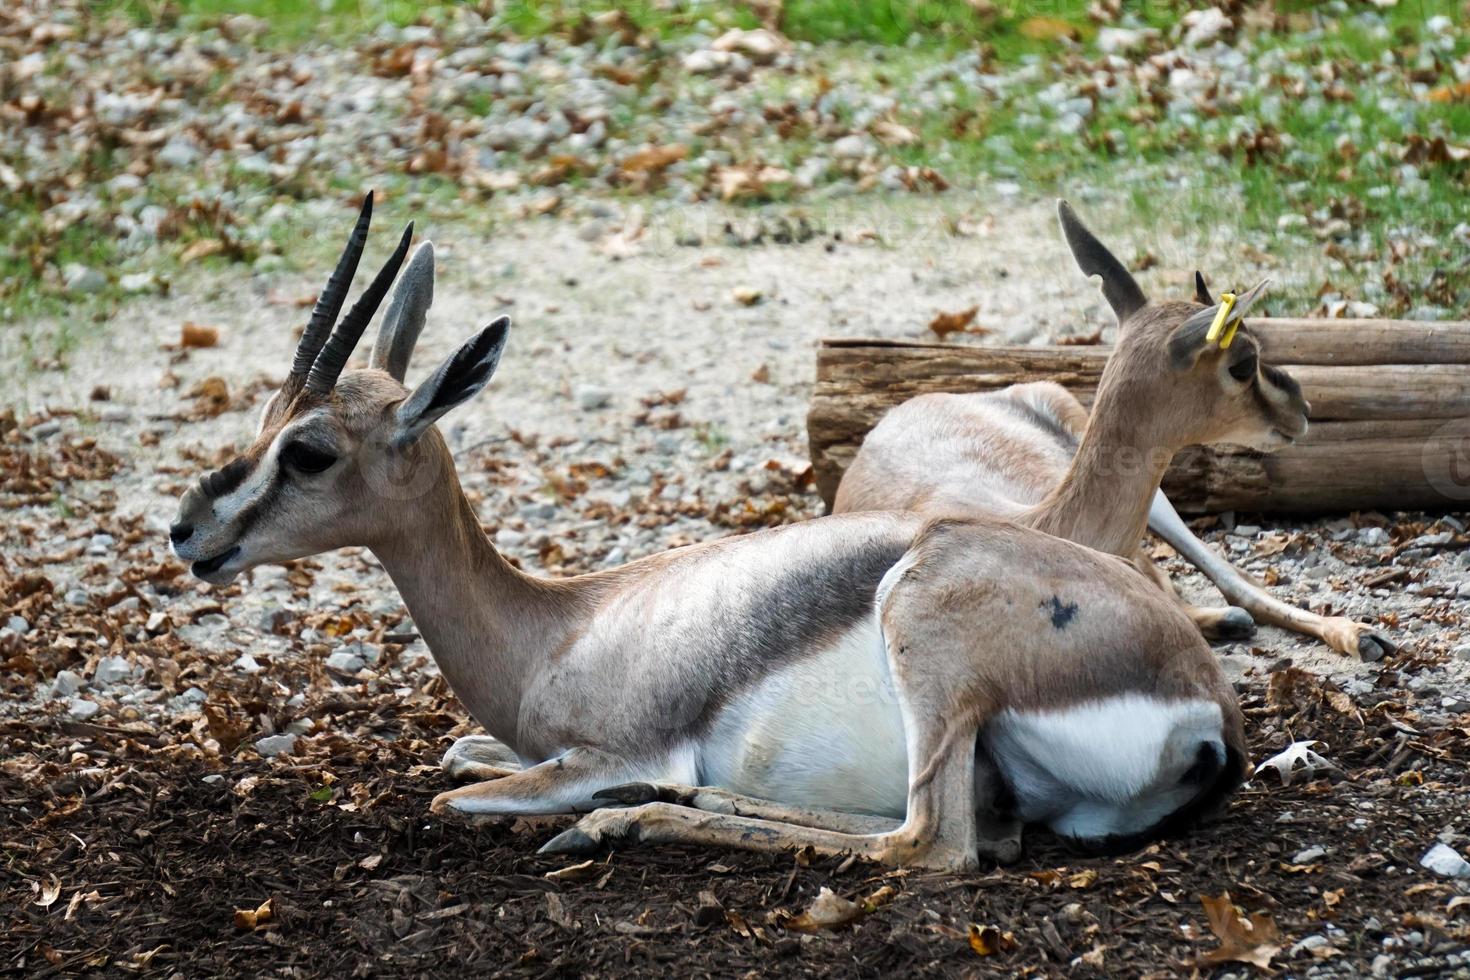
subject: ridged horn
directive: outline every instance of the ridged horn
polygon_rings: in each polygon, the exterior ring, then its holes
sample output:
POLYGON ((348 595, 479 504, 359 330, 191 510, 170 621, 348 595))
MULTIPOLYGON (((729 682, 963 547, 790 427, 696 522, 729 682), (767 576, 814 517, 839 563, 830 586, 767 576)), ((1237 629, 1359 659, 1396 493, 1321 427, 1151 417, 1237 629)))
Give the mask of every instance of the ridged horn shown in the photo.
POLYGON ((318 297, 295 354, 287 384, 289 388, 299 390, 306 380, 311 369, 337 321, 365 246, 373 210, 373 194, 370 190, 365 197, 356 223, 338 263, 318 297))
POLYGON ((409 222, 396 249, 368 287, 333 331, 311 367, 305 386, 307 391, 319 395, 326 395, 331 391, 351 354, 391 286, 407 254, 413 233, 413 223, 409 222))

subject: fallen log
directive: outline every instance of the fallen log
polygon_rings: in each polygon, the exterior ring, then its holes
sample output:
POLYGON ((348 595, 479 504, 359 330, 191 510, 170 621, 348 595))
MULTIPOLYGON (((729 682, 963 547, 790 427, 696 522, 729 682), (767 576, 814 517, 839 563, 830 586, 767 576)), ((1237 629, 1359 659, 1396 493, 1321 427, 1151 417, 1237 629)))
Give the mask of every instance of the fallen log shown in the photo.
MULTIPOLYGON (((1270 456, 1238 449, 1191 448, 1177 456, 1162 485, 1181 512, 1202 513, 1229 510, 1321 513, 1373 508, 1454 510, 1470 508, 1470 322, 1262 319, 1251 323, 1269 362, 1287 368, 1301 384, 1312 407, 1310 432, 1299 444, 1270 456)), ((817 487, 828 504, 867 431, 892 407, 916 395, 931 392, 983 392, 1031 381, 1050 380, 1062 384, 1089 406, 1110 349, 1101 347, 980 347, 921 342, 841 339, 824 341, 818 349, 816 384, 807 421, 817 487)))

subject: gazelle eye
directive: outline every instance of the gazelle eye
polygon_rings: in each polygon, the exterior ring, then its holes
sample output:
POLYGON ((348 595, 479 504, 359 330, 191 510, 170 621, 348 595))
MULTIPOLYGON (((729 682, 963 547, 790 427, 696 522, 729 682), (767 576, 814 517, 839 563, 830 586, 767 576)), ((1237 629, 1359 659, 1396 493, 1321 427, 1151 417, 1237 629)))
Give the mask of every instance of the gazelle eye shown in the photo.
POLYGON ((1244 383, 1248 381, 1256 375, 1258 368, 1258 359, 1257 355, 1251 355, 1237 362, 1229 367, 1229 373, 1236 381, 1244 383))
POLYGON ((281 452, 281 459, 285 464, 293 469, 306 474, 313 474, 323 472, 337 461, 337 457, 331 453, 322 451, 298 441, 289 443, 281 452))

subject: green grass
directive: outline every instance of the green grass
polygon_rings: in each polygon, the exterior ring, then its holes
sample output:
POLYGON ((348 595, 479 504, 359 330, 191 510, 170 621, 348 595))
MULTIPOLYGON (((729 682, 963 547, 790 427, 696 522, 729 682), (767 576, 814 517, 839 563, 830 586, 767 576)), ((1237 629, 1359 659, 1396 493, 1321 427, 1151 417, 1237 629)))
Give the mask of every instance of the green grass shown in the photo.
MULTIPOLYGON (((1268 32, 1243 27, 1258 64, 1267 53, 1280 63, 1250 87, 1241 104, 1223 113, 1177 118, 1147 98, 1101 99, 1074 135, 1059 135, 1056 115, 1039 96, 1057 80, 1078 81, 1074 44, 1093 54, 1099 27, 1087 16, 1090 0, 996 1, 982 14, 967 0, 787 0, 782 27, 791 38, 820 46, 804 58, 819 71, 760 73, 755 83, 765 105, 813 102, 820 76, 896 96, 895 119, 921 135, 919 144, 886 151, 886 162, 934 168, 961 187, 987 178, 1017 181, 1027 192, 1063 193, 1081 182, 1128 197, 1137 212, 1182 226, 1228 227, 1285 255, 1319 253, 1326 246, 1312 233, 1338 210, 1365 239, 1336 246, 1346 282, 1380 285, 1386 271, 1418 296, 1435 269, 1446 269, 1457 310, 1470 300, 1470 275, 1450 236, 1470 198, 1470 164, 1450 161, 1420 164, 1420 181, 1407 188, 1397 156, 1368 152, 1381 143, 1445 136, 1453 143, 1470 144, 1470 100, 1428 102, 1422 89, 1452 80, 1446 66, 1470 45, 1462 30, 1450 50, 1431 51, 1430 18, 1462 19, 1462 0, 1404 0, 1383 11, 1361 0, 1332 3, 1277 0, 1278 23, 1268 32), (965 51, 980 51, 986 72, 1029 72, 999 99, 954 80, 919 83, 922 73, 965 51), (1289 91, 1293 75, 1305 75, 1319 91, 1318 71, 1327 64, 1341 65, 1347 101, 1303 97, 1289 91), (1387 261, 1382 256, 1392 230, 1406 226, 1440 241, 1387 261), (1249 152, 1237 131, 1245 124, 1278 141, 1249 152), (1381 80, 1376 67, 1387 52, 1400 60, 1381 80), (1277 225, 1282 216, 1306 216, 1313 226, 1277 225), (926 109, 917 97, 933 92, 948 98, 926 109), (1384 27, 1369 26, 1364 13, 1383 18, 1384 27)), ((267 22, 263 43, 288 49, 306 43, 358 45, 381 25, 435 24, 472 14, 489 19, 502 37, 569 36, 609 44, 623 25, 658 40, 756 25, 756 17, 743 3, 672 0, 499 0, 469 4, 395 0, 103 0, 94 10, 147 23, 204 31, 231 14, 248 13, 267 22)), ((15 217, 0 244, 0 314, 57 313, 69 307, 54 278, 34 273, 78 261, 121 272, 134 271, 109 236, 82 223, 54 236, 43 228, 36 200, 0 190, 0 209, 15 217)), ((488 211, 463 207, 463 190, 449 176, 378 173, 372 181, 390 191, 391 207, 461 217, 488 211)), ((216 175, 211 191, 248 189, 288 203, 356 193, 356 175, 302 173, 281 182, 243 171, 216 175)), ((658 104, 669 84, 635 85, 609 107, 609 133, 634 145, 657 135, 658 104)), ((796 169, 828 137, 800 126, 786 140, 760 134, 731 146, 737 162, 761 161, 796 169)), ((1127 0, 1128 15, 1167 34, 1193 2, 1127 0)), ((114 287, 87 299, 57 346, 122 301, 114 287)), ((167 273, 181 248, 218 230, 192 221, 146 267, 167 273)), ((263 229, 255 247, 301 259, 297 231, 287 224, 263 229)), ((153 177, 148 186, 149 200, 167 206, 191 193, 185 178, 153 177)), ((490 112, 493 98, 471 93, 446 112, 471 120, 490 112)), ((679 79, 683 96, 709 99, 723 90, 708 79, 679 79)), ((89 186, 101 184, 117 171, 104 156, 84 163, 89 186)), ((231 96, 208 85, 186 95, 206 110, 231 96)), ((530 173, 545 163, 510 156, 505 164, 530 173)), ((718 134, 693 140, 696 153, 726 139, 718 134)), ((1399 292, 1384 312, 1403 312, 1410 302, 1399 292)), ((791 191, 781 187, 761 203, 782 200, 791 191)))

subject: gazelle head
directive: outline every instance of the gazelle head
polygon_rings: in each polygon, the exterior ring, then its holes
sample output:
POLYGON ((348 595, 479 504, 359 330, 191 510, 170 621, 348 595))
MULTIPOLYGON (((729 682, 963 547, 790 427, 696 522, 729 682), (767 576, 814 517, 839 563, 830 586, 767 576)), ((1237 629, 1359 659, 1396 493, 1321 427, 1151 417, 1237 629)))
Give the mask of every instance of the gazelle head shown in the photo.
POLYGON ((410 223, 391 257, 341 321, 336 322, 366 242, 373 204, 369 193, 346 248, 315 305, 286 380, 265 405, 251 446, 217 471, 207 474, 184 494, 170 535, 176 555, 191 563, 195 576, 222 585, 252 566, 295 559, 351 545, 372 546, 426 518, 426 501, 457 485, 452 460, 433 423, 452 408, 468 400, 488 383, 506 342, 510 320, 502 316, 478 332, 411 393, 403 384, 410 357, 432 301, 434 264, 432 244, 425 242, 415 251, 380 328, 368 368, 344 372, 345 364, 404 262, 412 236, 410 223))
POLYGON ((1066 240, 1083 273, 1102 277, 1102 291, 1119 322, 1119 338, 1102 383, 1132 383, 1147 400, 1148 416, 1159 427, 1154 434, 1169 450, 1195 444, 1226 443, 1269 452, 1289 445, 1306 433, 1309 407, 1297 382, 1286 372, 1262 362, 1259 342, 1241 319, 1266 288, 1264 281, 1235 299, 1225 315, 1231 325, 1240 324, 1222 337, 1211 336, 1223 307, 1211 297, 1200 272, 1195 273, 1196 295, 1193 302, 1151 302, 1120 261, 1085 227, 1066 201, 1058 203, 1058 214, 1066 240))

